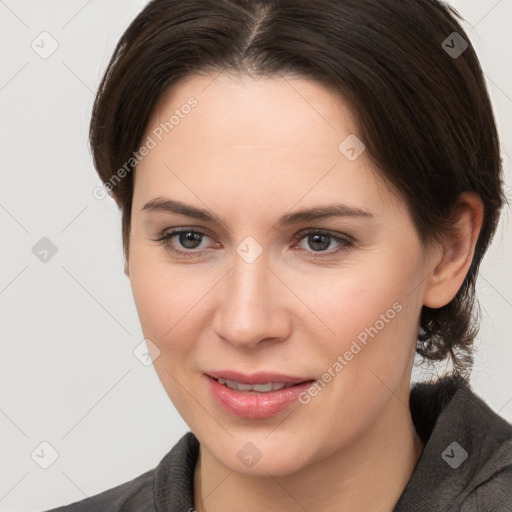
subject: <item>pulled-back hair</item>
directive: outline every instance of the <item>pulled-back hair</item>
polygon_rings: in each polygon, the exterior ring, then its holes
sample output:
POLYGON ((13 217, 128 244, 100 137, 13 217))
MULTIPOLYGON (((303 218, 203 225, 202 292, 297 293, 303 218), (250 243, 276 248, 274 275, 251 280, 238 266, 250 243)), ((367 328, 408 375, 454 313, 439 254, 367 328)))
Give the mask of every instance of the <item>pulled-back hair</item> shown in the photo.
POLYGON ((308 79, 335 91, 353 107, 360 136, 377 171, 397 189, 408 208, 424 246, 450 235, 454 210, 461 192, 474 191, 484 203, 484 219, 470 268, 455 298, 439 309, 422 308, 416 352, 431 362, 451 357, 455 371, 467 379, 473 362, 472 347, 478 328, 475 282, 480 262, 493 236, 503 201, 499 142, 491 105, 478 59, 455 11, 437 0, 151 0, 120 38, 101 82, 93 108, 89 134, 95 167, 103 183, 111 190, 121 210, 124 252, 128 260, 135 162, 131 155, 139 148, 150 116, 163 93, 191 75, 222 72, 260 77, 292 76, 308 79), (112 178, 123 167, 122 178, 113 183, 112 178))

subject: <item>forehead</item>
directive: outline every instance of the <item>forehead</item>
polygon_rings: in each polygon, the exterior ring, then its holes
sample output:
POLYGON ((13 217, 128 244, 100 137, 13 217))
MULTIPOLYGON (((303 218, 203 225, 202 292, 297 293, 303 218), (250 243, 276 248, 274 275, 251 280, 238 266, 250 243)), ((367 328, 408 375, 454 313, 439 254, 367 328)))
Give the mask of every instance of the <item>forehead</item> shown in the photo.
POLYGON ((258 202, 263 206, 270 200, 291 208, 296 201, 345 200, 351 203, 375 201, 375 194, 385 184, 374 171, 365 151, 355 160, 347 158, 345 141, 357 141, 357 126, 349 105, 338 95, 321 85, 304 79, 287 77, 259 78, 218 74, 191 76, 162 96, 147 125, 143 141, 151 139, 155 145, 138 165, 135 175, 136 195, 148 200, 152 196, 161 195, 163 190, 184 194, 192 200, 194 195, 207 197, 230 193, 247 201, 258 202))
POLYGON ((148 125, 148 130, 166 123, 176 110, 180 119, 173 119, 172 135, 193 127, 197 145, 206 146, 213 144, 241 148, 257 146, 262 149, 289 148, 297 149, 297 142, 302 142, 306 133, 312 147, 322 141, 322 146, 333 145, 344 134, 357 133, 357 127, 349 107, 340 97, 321 85, 302 78, 291 77, 253 78, 243 75, 235 76, 222 73, 214 75, 191 75, 164 94, 158 103, 148 125), (191 108, 186 107, 193 99, 197 104, 191 108))

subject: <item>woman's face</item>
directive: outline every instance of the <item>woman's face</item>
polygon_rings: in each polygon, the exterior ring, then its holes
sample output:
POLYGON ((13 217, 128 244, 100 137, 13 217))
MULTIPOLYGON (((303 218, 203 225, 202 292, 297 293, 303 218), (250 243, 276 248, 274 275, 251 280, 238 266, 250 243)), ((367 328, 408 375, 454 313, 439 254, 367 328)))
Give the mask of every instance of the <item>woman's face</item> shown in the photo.
POLYGON ((169 397, 205 449, 228 468, 250 474, 286 475, 375 436, 386 436, 398 420, 407 416, 410 375, 427 276, 433 270, 402 200, 376 175, 367 153, 356 139, 357 129, 347 104, 322 86, 300 79, 241 79, 222 74, 213 81, 213 76, 194 76, 166 95, 153 114, 143 141, 148 150, 136 169, 132 213, 128 271, 144 336, 150 340, 156 371, 169 397), (267 393, 231 391, 208 375, 249 382, 319 381, 310 390, 311 382, 267 393), (172 212, 171 200, 208 213, 209 217, 172 212), (308 217, 299 211, 338 208, 338 215, 308 217), (257 380, 254 373, 272 373, 257 380))

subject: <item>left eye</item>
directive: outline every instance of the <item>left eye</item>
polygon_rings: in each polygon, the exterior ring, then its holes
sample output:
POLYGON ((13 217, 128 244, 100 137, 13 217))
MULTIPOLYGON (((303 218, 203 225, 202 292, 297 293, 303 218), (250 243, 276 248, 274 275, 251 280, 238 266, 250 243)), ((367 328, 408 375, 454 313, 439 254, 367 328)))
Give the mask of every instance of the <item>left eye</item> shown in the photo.
POLYGON ((336 242, 339 246, 338 248, 328 252, 327 255, 344 249, 352 243, 349 238, 345 236, 336 235, 329 232, 315 231, 308 231, 310 232, 303 233, 300 240, 306 240, 313 253, 320 252, 326 252, 326 249, 330 246, 332 241, 336 242))
MULTIPOLYGON (((210 238, 207 234, 201 231, 188 229, 166 232, 162 232, 159 238, 155 240, 165 246, 165 248, 176 254, 195 257, 202 252, 196 250, 205 237, 210 238), (181 248, 177 248, 171 241, 176 237, 181 248)), ((351 239, 347 236, 335 234, 328 232, 315 230, 317 231, 304 232, 294 240, 301 242, 306 239, 310 249, 304 249, 311 253, 313 257, 320 257, 324 255, 315 253, 326 253, 325 255, 330 255, 343 250, 352 244, 351 239), (328 252, 326 251, 333 241, 338 244, 337 248, 328 252)))

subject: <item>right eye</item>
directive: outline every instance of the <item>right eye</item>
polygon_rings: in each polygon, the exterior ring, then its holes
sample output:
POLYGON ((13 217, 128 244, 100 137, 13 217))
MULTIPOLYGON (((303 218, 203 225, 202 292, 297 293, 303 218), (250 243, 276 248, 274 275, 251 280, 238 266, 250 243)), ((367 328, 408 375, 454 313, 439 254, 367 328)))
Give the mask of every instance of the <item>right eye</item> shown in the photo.
POLYGON ((205 232, 194 229, 178 229, 180 230, 163 231, 155 241, 159 242, 167 249, 176 254, 184 256, 190 256, 197 255, 197 253, 203 251, 195 251, 191 249, 196 249, 198 244, 202 241, 203 237, 210 238, 205 232), (174 237, 180 245, 178 248, 173 242, 171 241, 174 237))

